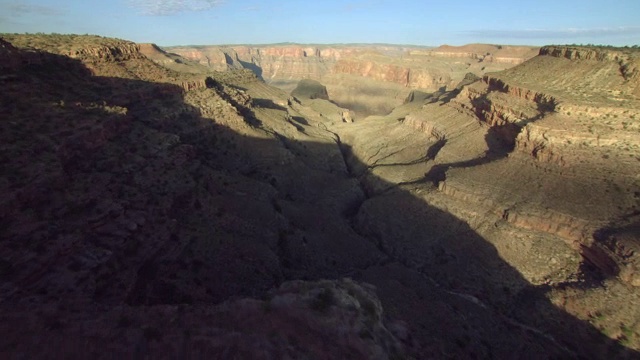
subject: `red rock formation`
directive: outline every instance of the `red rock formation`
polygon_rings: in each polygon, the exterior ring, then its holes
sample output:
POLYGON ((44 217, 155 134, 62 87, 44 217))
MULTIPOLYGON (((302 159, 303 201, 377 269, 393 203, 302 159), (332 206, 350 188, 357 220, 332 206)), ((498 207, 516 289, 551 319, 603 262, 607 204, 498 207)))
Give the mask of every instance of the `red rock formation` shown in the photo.
POLYGON ((324 46, 320 45, 278 45, 255 46, 232 46, 175 47, 167 49, 217 70, 223 70, 240 66, 250 68, 268 82, 290 92, 301 79, 311 79, 320 81, 327 86, 331 99, 365 116, 374 113, 386 113, 399 104, 407 89, 423 89, 427 91, 435 91, 445 87, 455 86, 468 71, 476 72, 480 75, 486 71, 503 69, 534 55, 534 48, 524 47, 504 47, 500 49, 492 45, 481 46, 496 53, 490 56, 478 49, 470 48, 462 52, 457 49, 445 47, 441 58, 452 58, 453 60, 432 60, 439 54, 427 48, 385 45, 324 46), (477 65, 480 59, 492 65, 477 65), (473 67, 470 62, 477 63, 473 67))
POLYGON ((263 79, 293 79, 297 80, 305 78, 320 80, 330 72, 336 74, 342 73, 363 76, 385 82, 390 82, 412 87, 432 88, 437 85, 447 84, 451 81, 442 74, 422 70, 418 67, 412 70, 405 66, 380 63, 372 60, 360 60, 355 56, 370 53, 403 53, 406 48, 395 46, 355 46, 351 47, 301 46, 263 46, 257 47, 243 46, 223 47, 210 46, 199 48, 188 48, 180 47, 170 48, 169 51, 177 53, 188 58, 217 69, 225 67, 218 64, 229 64, 229 59, 241 61, 247 64, 255 64, 261 68, 263 79), (219 52, 226 54, 226 63, 219 52))
POLYGON ((228 70, 242 67, 238 60, 238 55, 233 48, 219 47, 199 47, 195 48, 191 47, 177 47, 169 49, 170 52, 175 53, 187 59, 191 60, 208 67, 216 71, 226 71, 228 70))

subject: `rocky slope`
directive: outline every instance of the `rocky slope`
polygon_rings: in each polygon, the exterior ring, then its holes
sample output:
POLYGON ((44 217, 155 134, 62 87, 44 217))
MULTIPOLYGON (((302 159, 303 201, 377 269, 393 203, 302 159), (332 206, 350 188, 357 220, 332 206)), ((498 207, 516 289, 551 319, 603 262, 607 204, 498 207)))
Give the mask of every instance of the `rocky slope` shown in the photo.
POLYGON ((445 46, 433 49, 416 47, 385 45, 338 45, 334 46, 304 45, 266 45, 262 46, 219 46, 173 47, 168 50, 219 71, 242 67, 249 68, 268 83, 288 91, 292 90, 299 80, 308 78, 319 81, 326 85, 332 100, 357 112, 360 117, 370 114, 385 114, 395 107, 400 105, 411 89, 422 89, 432 92, 444 87, 453 88, 468 71, 481 75, 488 71, 501 70, 523 61, 535 55, 535 48, 525 47, 482 45, 469 45, 462 47, 445 46))
MULTIPOLYGON (((163 68, 145 57, 137 44, 100 38, 5 36, 18 47, 2 40, 2 130, 1 297, 2 337, 0 351, 5 358, 52 356, 73 357, 128 355, 159 357, 206 354, 215 356, 318 358, 350 357, 383 359, 402 356, 411 344, 403 324, 388 322, 372 289, 347 280, 282 283, 287 279, 335 278, 350 269, 372 263, 383 257, 373 245, 356 235, 339 215, 362 196, 356 181, 348 178, 332 134, 318 129, 303 131, 270 99, 253 99, 240 87, 246 82, 261 90, 264 86, 250 72, 226 73, 216 78, 185 75, 163 68), (332 224, 330 235, 295 219, 305 213, 323 212, 327 224, 332 224), (300 137, 315 138, 323 157, 304 152, 300 137), (322 258, 314 249, 332 245, 334 252, 322 258), (45 345, 55 341, 55 349, 45 345)), ((286 102, 286 94, 267 87, 266 92, 286 102)))
MULTIPOLYGON (((0 175, 0 351, 6 358, 53 356, 101 358, 119 354, 154 357, 193 356, 255 358, 506 358, 637 357, 636 288, 592 267, 600 249, 608 256, 625 243, 624 259, 633 260, 635 217, 615 218, 625 212, 601 195, 603 215, 580 210, 590 185, 614 192, 616 202, 629 194, 610 170, 572 186, 558 162, 539 159, 528 152, 522 128, 559 115, 522 92, 496 90, 489 79, 430 95, 416 95, 388 116, 346 123, 343 109, 323 99, 296 98, 259 80, 248 70, 209 73, 179 72, 162 66, 164 57, 180 60, 146 45, 96 37, 5 36, 0 48, 3 90, 0 94, 2 163, 0 175), (548 220, 579 226, 573 219, 611 223, 597 230, 591 243, 576 250, 557 228, 536 226, 548 220)), ((555 110, 564 103, 560 95, 513 81, 505 75, 504 84, 554 97, 555 110)))
POLYGON ((3 343, 11 344, 11 351, 2 350, 3 358, 35 357, 60 358, 79 358, 91 356, 97 359, 132 356, 158 358, 227 358, 258 359, 289 358, 293 359, 312 358, 324 359, 348 357, 355 359, 385 359, 406 357, 405 346, 397 337, 408 340, 405 326, 401 323, 392 323, 389 330, 383 323, 381 305, 371 288, 361 286, 349 280, 325 281, 315 282, 288 282, 269 293, 268 300, 244 299, 227 302, 218 306, 204 305, 164 305, 140 307, 123 306, 115 308, 93 308, 80 312, 72 311, 61 318, 59 311, 39 308, 35 314, 28 308, 17 307, 15 312, 2 314, 3 343))
MULTIPOLYGON (((464 264, 468 272, 485 272, 509 294, 540 293, 560 309, 599 328, 603 333, 627 346, 639 347, 638 311, 634 305, 638 300, 638 266, 640 186, 640 138, 637 129, 640 105, 636 92, 639 82, 632 75, 640 55, 630 50, 613 51, 579 48, 544 47, 537 57, 503 72, 488 74, 457 92, 428 96, 422 101, 409 102, 385 117, 373 117, 337 130, 354 158, 367 160, 355 170, 368 192, 386 194, 363 203, 357 216, 358 229, 380 239, 381 245, 409 264, 431 274, 438 274, 450 264, 464 264), (496 264, 472 265, 464 254, 470 249, 461 235, 450 229, 443 231, 437 217, 407 229, 401 218, 412 211, 415 205, 407 205, 406 194, 396 189, 407 191, 432 206, 453 215, 464 222, 493 247, 508 264, 530 284, 524 288, 496 264), (433 258, 443 261, 435 266, 433 258)), ((542 320, 557 313, 543 311, 536 322, 549 331, 556 327, 556 339, 568 338, 572 324, 542 320)), ((471 291, 484 281, 461 279, 454 285, 471 291)), ((520 319, 530 318, 523 303, 517 303, 510 311, 520 319)), ((606 356, 608 350, 600 348, 590 356, 606 356)), ((495 284, 478 291, 486 295, 495 284)), ((488 298, 501 298, 495 293, 488 298)))

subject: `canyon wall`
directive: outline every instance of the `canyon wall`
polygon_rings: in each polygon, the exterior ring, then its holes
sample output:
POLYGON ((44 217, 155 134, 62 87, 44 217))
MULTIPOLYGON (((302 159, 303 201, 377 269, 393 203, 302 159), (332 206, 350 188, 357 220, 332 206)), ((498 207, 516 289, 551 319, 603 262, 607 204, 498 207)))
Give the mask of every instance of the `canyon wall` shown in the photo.
MULTIPOLYGON (((548 62, 545 55, 586 62, 574 63, 575 67, 588 66, 592 74, 611 65, 598 63, 611 61, 618 65, 621 55, 587 50, 573 51, 549 51, 545 48, 526 67, 503 73, 487 75, 479 82, 466 87, 449 105, 455 108, 466 109, 489 127, 501 141, 514 148, 509 154, 510 162, 534 162, 536 167, 544 168, 547 175, 538 181, 546 183, 547 191, 557 191, 558 198, 547 198, 543 201, 545 209, 537 208, 532 201, 522 210, 498 205, 501 201, 492 196, 480 195, 477 190, 479 173, 472 185, 456 171, 452 171, 445 182, 440 183, 439 188, 443 194, 467 203, 474 202, 490 208, 505 221, 519 228, 543 232, 558 237, 607 275, 619 275, 623 281, 637 286, 640 275, 637 271, 638 257, 624 250, 638 245, 628 238, 607 243, 599 239, 598 228, 605 228, 636 212, 638 201, 634 191, 639 185, 637 177, 637 150, 640 138, 635 126, 639 117, 635 105, 620 105, 611 100, 588 106, 601 110, 574 114, 565 109, 576 109, 576 99, 552 89, 534 91, 523 86, 515 72, 526 72, 528 67, 536 67, 538 60, 548 62), (569 185, 548 184, 555 177, 565 180, 569 185), (600 188, 596 193, 588 191, 593 188, 600 188)), ((612 91, 606 84, 613 81, 610 77, 625 77, 620 72, 607 75, 597 75, 597 82, 602 92, 612 91)), ((556 62, 557 79, 571 75, 561 74, 564 62, 556 62)), ((630 87, 636 86, 625 78, 622 83, 630 87)), ((499 168, 502 161, 496 161, 491 167, 499 168)), ((630 102, 637 104, 639 99, 628 98, 630 102)), ((534 88, 542 89, 539 82, 534 88)), ((635 61, 632 56, 625 61, 635 61)), ((501 184, 503 178, 494 181, 501 184)), ((517 195, 507 201, 512 202, 517 195)))
POLYGON ((489 71, 497 71, 517 64, 535 55, 537 48, 485 45, 468 45, 464 47, 445 46, 437 48, 385 45, 277 45, 243 46, 219 46, 173 47, 166 50, 220 71, 241 67, 249 68, 268 83, 288 91, 292 90, 299 80, 307 78, 320 81, 327 87, 331 99, 342 105, 356 111, 361 117, 371 114, 386 114, 401 103, 412 89, 420 89, 430 92, 443 88, 452 88, 469 72, 481 75, 489 71))

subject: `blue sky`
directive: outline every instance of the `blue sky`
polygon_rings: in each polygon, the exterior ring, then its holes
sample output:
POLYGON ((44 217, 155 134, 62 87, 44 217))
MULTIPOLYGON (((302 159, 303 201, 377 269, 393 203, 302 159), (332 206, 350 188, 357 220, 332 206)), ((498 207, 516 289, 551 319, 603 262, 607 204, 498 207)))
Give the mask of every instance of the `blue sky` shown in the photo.
POLYGON ((479 43, 540 45, 546 44, 587 43, 618 45, 640 44, 640 0, 541 0, 531 1, 463 0, 445 1, 327 0, 321 1, 259 0, 72 0, 64 1, 42 0, 0 0, 0 32, 88 33, 162 45, 268 43, 286 42, 309 43, 386 43, 427 45, 479 43))

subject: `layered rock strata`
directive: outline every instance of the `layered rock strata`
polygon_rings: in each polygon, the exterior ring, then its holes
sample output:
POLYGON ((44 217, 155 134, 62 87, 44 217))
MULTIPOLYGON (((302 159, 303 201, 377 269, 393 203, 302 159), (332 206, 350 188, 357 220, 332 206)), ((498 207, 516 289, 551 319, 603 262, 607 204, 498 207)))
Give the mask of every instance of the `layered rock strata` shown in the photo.
MULTIPOLYGON (((355 168, 368 194, 383 194, 363 204, 357 217, 360 230, 380 240, 380 245, 409 265, 436 275, 451 262, 457 263, 468 246, 460 234, 451 234, 433 212, 429 225, 414 225, 403 231, 399 215, 413 211, 401 189, 414 194, 428 204, 453 215, 470 226, 532 285, 552 288, 550 298, 575 316, 591 322, 626 344, 637 340, 632 330, 623 335, 618 328, 631 329, 639 313, 628 304, 638 298, 637 281, 637 212, 640 205, 639 159, 640 139, 637 134, 639 99, 634 93, 639 83, 620 69, 620 61, 629 64, 637 62, 638 54, 629 49, 608 53, 604 50, 543 48, 537 57, 501 73, 492 73, 448 96, 425 97, 420 107, 412 100, 385 117, 369 117, 362 122, 340 128, 341 139, 349 145, 350 158, 366 160, 355 168), (606 321, 593 314, 608 313, 606 321), (436 268, 432 262, 447 257, 436 268), (388 219, 384 226, 379 225, 380 219, 388 219)), ((491 273, 510 289, 510 293, 524 291, 501 270, 490 270, 497 265, 487 263, 472 271, 491 273)), ((526 319, 526 310, 513 310, 526 319)))
POLYGON ((167 49, 218 71, 242 67, 249 68, 266 81, 287 91, 291 91, 301 79, 317 80, 327 86, 331 99, 342 105, 357 111, 361 115, 388 113, 394 107, 400 105, 411 89, 422 89, 432 92, 444 87, 454 87, 469 70, 481 75, 488 71, 503 69, 523 61, 535 55, 534 48, 484 45, 465 47, 443 47, 435 49, 386 45, 305 46, 301 45, 281 46, 226 46, 176 47, 167 49))

